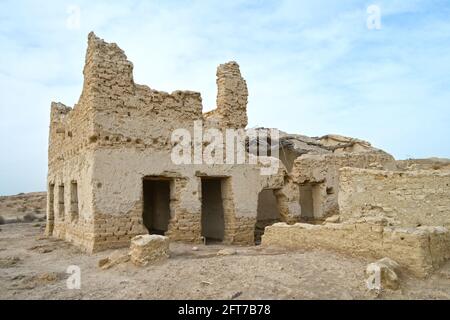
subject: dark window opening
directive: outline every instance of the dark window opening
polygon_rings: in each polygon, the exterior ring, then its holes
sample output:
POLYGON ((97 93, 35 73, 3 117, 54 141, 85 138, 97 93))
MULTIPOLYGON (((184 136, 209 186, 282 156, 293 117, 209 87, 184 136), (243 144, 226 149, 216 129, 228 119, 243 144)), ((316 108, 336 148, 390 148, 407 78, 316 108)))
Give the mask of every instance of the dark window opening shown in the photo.
POLYGON ((48 231, 49 235, 52 235, 53 233, 54 221, 54 189, 55 185, 54 184, 50 184, 48 190, 49 188, 48 201, 48 213, 47 211, 48 231))
POLYGON ((61 220, 64 220, 65 210, 64 193, 65 195, 64 189, 64 185, 60 185, 59 187, 58 202, 58 214, 60 219, 61 217, 61 220))

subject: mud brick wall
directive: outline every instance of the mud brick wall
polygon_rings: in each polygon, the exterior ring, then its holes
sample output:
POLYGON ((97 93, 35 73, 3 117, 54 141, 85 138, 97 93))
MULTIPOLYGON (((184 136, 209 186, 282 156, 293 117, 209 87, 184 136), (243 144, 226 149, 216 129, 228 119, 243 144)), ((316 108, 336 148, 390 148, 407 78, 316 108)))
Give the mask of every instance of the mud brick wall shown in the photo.
POLYGON ((104 250, 125 247, 129 246, 132 238, 139 235, 148 233, 143 224, 142 217, 142 205, 140 202, 134 209, 127 214, 121 215, 114 215, 95 213, 94 230, 94 239, 91 252, 96 252, 104 250))
POLYGON ((316 197, 315 201, 320 209, 315 212, 315 218, 320 218, 339 213, 338 201, 339 193, 339 169, 343 167, 370 168, 377 167, 393 167, 395 162, 394 158, 385 152, 377 151, 372 152, 328 154, 306 154, 298 158, 294 163, 292 174, 294 182, 303 185, 310 184, 317 187, 316 197))
POLYGON ((191 185, 194 189, 190 192, 187 191, 189 186, 187 178, 176 178, 173 183, 173 187, 171 191, 170 202, 171 217, 166 235, 172 240, 177 241, 183 241, 197 243, 201 243, 201 206, 198 197, 201 193, 200 188, 200 182, 195 183, 191 181, 191 185), (188 195, 192 197, 194 192, 196 196, 196 206, 189 207, 185 205, 183 200, 190 201, 185 197, 188 195))
POLYGON ((171 240, 178 241, 183 241, 197 243, 201 243, 201 216, 200 212, 195 213, 191 213, 179 210, 175 212, 175 217, 170 220, 169 225, 169 229, 166 234, 171 240))
MULTIPOLYGON (((170 140, 175 129, 182 129, 192 135, 195 127, 217 129, 223 133, 229 128, 244 130, 247 123, 247 85, 235 61, 220 65, 217 70, 217 109, 203 115, 201 93, 190 91, 176 91, 168 93, 135 83, 133 77, 133 64, 117 44, 106 42, 90 32, 83 73, 84 77, 83 90, 78 102, 72 109, 60 103, 52 103, 49 139, 48 208, 47 235, 70 241, 89 252, 127 246, 133 236, 148 233, 143 224, 143 200, 144 180, 149 177, 171 179, 170 216, 167 234, 171 239, 193 242, 201 242, 201 191, 198 187, 203 176, 228 179, 223 198, 225 225, 224 239, 225 243, 253 244, 258 194, 263 188, 283 188, 279 184, 284 181, 284 171, 280 170, 270 178, 260 175, 260 165, 232 164, 228 165, 190 164, 178 165, 172 159, 172 150, 177 143, 170 140), (73 219, 72 206, 79 209, 73 219), (59 194, 59 188, 64 188, 63 194, 59 194)), ((283 191, 283 214, 289 217, 299 215, 296 196, 283 191)), ((197 144, 193 140, 189 147, 193 147, 197 144)))
POLYGON ((240 128, 246 128, 248 121, 246 108, 248 100, 248 88, 245 80, 241 75, 239 65, 233 61, 228 63, 222 64, 217 68, 217 86, 218 90, 216 99, 217 109, 216 109, 205 114, 205 119, 216 123, 217 127, 240 128))
POLYGON ((266 228, 262 240, 262 245, 271 246, 279 246, 291 249, 305 249, 309 250, 318 249, 331 250, 350 255, 377 259, 385 257, 392 258, 415 275, 421 277, 427 277, 433 270, 437 268, 450 258, 450 235, 447 229, 442 227, 398 228, 367 224, 329 224, 321 225, 297 224, 290 226, 284 223, 279 223, 266 228))
POLYGON ((393 225, 408 226, 441 226, 450 227, 450 171, 414 171, 398 172, 344 168, 340 170, 339 201, 341 217, 346 220, 364 217, 386 217, 393 225))

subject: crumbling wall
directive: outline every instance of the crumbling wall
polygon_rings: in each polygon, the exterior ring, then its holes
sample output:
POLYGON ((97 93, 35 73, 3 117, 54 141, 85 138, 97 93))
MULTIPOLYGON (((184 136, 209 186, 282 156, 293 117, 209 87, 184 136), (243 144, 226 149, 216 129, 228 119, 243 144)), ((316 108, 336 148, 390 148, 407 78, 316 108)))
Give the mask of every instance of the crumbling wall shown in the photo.
POLYGON ((114 43, 108 43, 91 33, 89 37, 84 74, 85 79, 81 101, 89 101, 95 111, 92 121, 94 122, 94 131, 90 137, 91 143, 95 144, 95 148, 149 148, 169 151, 171 146, 170 140, 173 130, 179 128, 192 128, 194 120, 202 120, 202 101, 199 93, 190 91, 176 91, 170 94, 165 92, 154 90, 146 86, 135 84, 133 78, 133 65, 127 58, 123 50, 114 43))
POLYGON ((381 151, 373 151, 369 152, 355 153, 305 154, 295 160, 292 172, 293 181, 301 185, 309 185, 313 190, 313 201, 315 205, 314 214, 314 218, 319 219, 331 215, 339 213, 338 201, 339 179, 339 169, 343 167, 372 168, 389 168, 395 166, 395 159, 390 155, 381 151))
POLYGON ((445 170, 450 171, 450 159, 434 158, 429 158, 427 159, 417 159, 397 160, 396 163, 397 169, 401 171, 416 170, 445 170))
MULTIPOLYGON (((171 94, 136 84, 133 79, 133 65, 122 50, 115 44, 106 42, 90 33, 85 63, 83 91, 77 104, 72 108, 59 104, 52 104, 49 144, 49 172, 48 177, 49 191, 47 234, 71 241, 90 252, 126 246, 133 236, 147 232, 142 222, 143 200, 143 179, 149 176, 170 178, 172 182, 170 201, 170 219, 167 234, 171 239, 197 242, 201 240, 201 193, 199 187, 202 176, 224 178, 223 197, 225 228, 224 243, 253 244, 258 194, 265 188, 276 190, 277 204, 283 220, 291 223, 297 221, 300 214, 298 185, 286 174, 286 169, 281 165, 280 170, 272 175, 261 175, 260 167, 268 164, 231 164, 217 165, 197 164, 175 165, 171 158, 172 144, 171 136, 175 129, 185 129, 193 135, 195 122, 202 122, 202 128, 216 128, 223 133, 227 128, 244 129, 247 124, 246 110, 248 95, 247 85, 241 74, 237 63, 231 62, 219 66, 217 72, 217 110, 202 115, 202 102, 200 94, 192 91, 176 91, 171 94), (72 185, 77 185, 77 214, 72 213, 74 202, 71 189, 72 185)), ((195 141, 190 146, 199 146, 195 141)))
POLYGON ((348 220, 363 217, 386 217, 393 225, 409 226, 413 227, 422 225, 450 227, 450 172, 446 171, 386 171, 351 168, 344 168, 340 169, 339 200, 340 213, 343 219, 348 220))
POLYGON ((72 108, 66 106, 60 103, 52 103, 50 117, 48 160, 48 166, 47 220, 46 235, 53 236, 69 241, 86 248, 91 246, 94 238, 92 185, 93 150, 88 137, 94 132, 93 119, 93 110, 86 99, 86 103, 79 103, 72 108), (72 190, 74 184, 76 188, 77 199, 73 199, 74 194, 72 190))
POLYGON ((214 126, 225 128, 246 128, 248 121, 247 115, 248 89, 245 79, 241 75, 239 65, 233 61, 220 65, 217 69, 217 88, 218 88, 216 104, 217 104, 217 109, 205 114, 205 119, 214 124, 214 126))
MULTIPOLYGON (((102 237, 98 238, 95 247, 107 248, 110 242, 112 247, 118 246, 124 241, 128 241, 134 235, 134 231, 122 235, 124 225, 129 229, 139 231, 143 219, 137 218, 142 207, 142 179, 147 176, 169 177, 174 179, 174 187, 171 191, 171 217, 167 234, 172 240, 192 241, 197 242, 201 240, 201 194, 199 186, 202 176, 227 178, 227 185, 222 187, 224 205, 225 227, 224 243, 252 244, 258 192, 266 185, 273 183, 260 175, 258 165, 219 165, 195 164, 175 165, 171 158, 172 145, 171 135, 175 129, 184 129, 191 133, 193 139, 194 121, 204 121, 200 94, 189 91, 177 91, 171 94, 154 90, 145 86, 135 85, 132 78, 132 66, 121 49, 114 44, 109 44, 90 34, 89 47, 95 48, 92 62, 85 69, 85 74, 92 74, 91 78, 100 78, 106 81, 106 86, 100 86, 95 90, 96 102, 102 104, 95 107, 95 135, 90 139, 95 147, 93 177, 94 185, 100 186, 93 189, 95 216, 102 220, 107 216, 111 217, 106 225, 102 222, 96 224, 100 225, 102 237), (106 80, 104 74, 110 75, 106 80)), ((201 128, 217 127, 221 130, 228 128, 244 128, 246 123, 247 88, 236 63, 230 63, 218 67, 218 106, 215 120, 208 118, 201 128)))
POLYGON ((369 142, 359 139, 342 136, 341 135, 329 134, 331 135, 326 135, 318 139, 318 141, 322 147, 326 148, 333 151, 335 153, 353 153, 372 152, 376 150, 381 151, 371 146, 369 142))
MULTIPOLYGON (((66 106, 61 103, 51 103, 48 158, 48 191, 53 190, 47 194, 48 200, 46 234, 67 240, 88 250, 92 248, 94 238, 93 191, 92 171, 94 160, 94 148, 92 137, 95 131, 94 126, 95 108, 97 96, 96 86, 100 81, 93 85, 94 80, 89 73, 89 68, 85 66, 85 78, 83 92, 77 104, 72 108, 66 106)), ((88 49, 87 60, 91 60, 92 53, 88 49)))
POLYGON ((262 238, 262 245, 271 246, 279 246, 291 249, 305 249, 309 250, 318 249, 332 250, 345 254, 378 259, 385 257, 393 259, 417 276, 422 277, 428 276, 431 272, 441 266, 450 256, 450 233, 446 228, 440 227, 399 228, 363 223, 351 223, 316 225, 304 224, 289 225, 282 223, 278 223, 266 228, 265 232, 262 238))

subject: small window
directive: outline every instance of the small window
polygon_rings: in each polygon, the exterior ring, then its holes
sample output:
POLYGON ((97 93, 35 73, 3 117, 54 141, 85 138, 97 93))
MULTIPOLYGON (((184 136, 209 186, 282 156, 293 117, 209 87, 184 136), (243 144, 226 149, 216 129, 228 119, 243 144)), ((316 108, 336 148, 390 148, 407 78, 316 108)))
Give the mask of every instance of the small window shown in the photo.
POLYGON ((48 205, 48 211, 47 213, 49 221, 54 219, 54 189, 55 185, 53 184, 49 184, 48 191, 49 192, 48 197, 49 204, 48 205))
POLYGON ((48 198, 47 217, 47 227, 48 235, 52 235, 53 234, 54 222, 54 205, 55 197, 54 193, 55 185, 51 183, 48 188, 48 198))
POLYGON ((78 200, 78 186, 76 181, 75 181, 71 183, 71 219, 72 221, 77 220, 79 215, 78 200))
POLYGON ((65 207, 64 198, 64 185, 60 185, 59 187, 58 198, 58 215, 61 220, 64 220, 65 207))

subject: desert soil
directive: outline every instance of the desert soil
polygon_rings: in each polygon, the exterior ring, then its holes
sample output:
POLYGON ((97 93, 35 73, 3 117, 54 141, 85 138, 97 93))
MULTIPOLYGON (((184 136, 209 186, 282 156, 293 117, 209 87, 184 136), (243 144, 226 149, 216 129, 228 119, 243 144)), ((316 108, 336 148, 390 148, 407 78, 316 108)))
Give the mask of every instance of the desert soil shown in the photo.
POLYGON ((0 221, 3 217, 3 221, 7 223, 28 220, 38 219, 45 220, 46 202, 46 192, 36 192, 34 193, 24 193, 12 196, 0 196, 0 221))
MULTIPOLYGON (((404 272, 400 274, 402 288, 397 291, 369 292, 366 288, 364 271, 370 260, 344 256, 331 252, 321 251, 291 252, 278 248, 224 246, 220 245, 197 246, 197 250, 193 250, 193 244, 174 243, 170 245, 171 255, 168 260, 142 268, 136 267, 129 262, 117 265, 105 271, 98 267, 99 260, 112 255, 113 250, 90 255, 85 254, 75 247, 61 240, 43 237, 45 226, 45 193, 34 193, 8 197, 0 197, 0 214, 7 223, 0 226, 0 299, 450 299, 450 262, 428 279, 417 279, 404 272), (75 290, 67 289, 67 267, 77 265, 81 271, 81 289, 75 290), (217 257, 217 252, 223 248, 234 249, 237 254, 217 257)), ((127 249, 122 249, 123 254, 127 254, 127 249)))
POLYGON ((401 289, 397 291, 385 291, 377 295, 366 290, 364 272, 366 265, 371 261, 347 257, 326 251, 290 252, 277 248, 249 247, 233 247, 237 253, 229 256, 216 256, 217 252, 224 247, 220 245, 206 246, 199 245, 197 251, 192 250, 192 245, 177 243, 171 243, 171 257, 164 262, 142 268, 134 266, 130 262, 118 265, 108 270, 101 270, 98 266, 98 261, 110 255, 112 250, 87 256, 73 246, 62 241, 43 237, 44 223, 17 223, 0 226, 0 299, 381 299, 450 299, 450 263, 445 266, 428 279, 422 280, 414 278, 407 274, 401 274, 401 289), (66 272, 69 265, 78 265, 81 271, 81 290, 68 290, 66 282, 69 276, 66 272))

